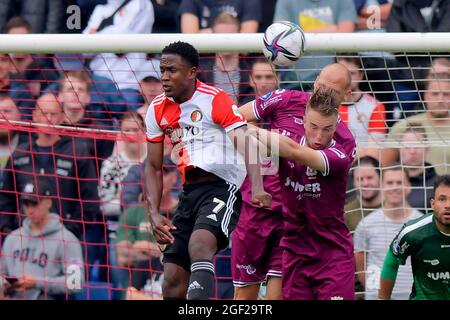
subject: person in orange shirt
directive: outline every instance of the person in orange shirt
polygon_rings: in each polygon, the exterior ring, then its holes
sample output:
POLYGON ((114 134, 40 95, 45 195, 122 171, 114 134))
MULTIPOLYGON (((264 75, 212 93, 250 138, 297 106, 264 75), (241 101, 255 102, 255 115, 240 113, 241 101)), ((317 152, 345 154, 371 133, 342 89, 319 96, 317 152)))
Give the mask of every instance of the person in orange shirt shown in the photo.
POLYGON ((358 53, 339 56, 336 61, 345 66, 351 72, 352 78, 352 94, 349 101, 342 103, 339 108, 340 117, 352 132, 358 142, 365 142, 383 139, 387 133, 386 118, 386 113, 385 106, 369 94, 361 91, 360 85, 364 78, 364 73, 358 53))

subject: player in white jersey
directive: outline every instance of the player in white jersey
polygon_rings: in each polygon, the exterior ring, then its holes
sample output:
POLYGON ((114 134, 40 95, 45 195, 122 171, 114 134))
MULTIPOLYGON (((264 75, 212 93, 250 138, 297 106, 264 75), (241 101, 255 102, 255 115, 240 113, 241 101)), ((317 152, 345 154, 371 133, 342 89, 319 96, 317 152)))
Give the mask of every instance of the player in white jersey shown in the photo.
POLYGON ((246 136, 247 123, 230 97, 223 90, 204 84, 196 79, 199 58, 197 50, 186 42, 175 42, 163 49, 161 60, 161 81, 165 93, 155 98, 150 105, 146 117, 148 148, 148 154, 145 166, 145 182, 147 209, 156 240, 160 243, 168 246, 164 250, 164 272, 163 295, 164 299, 207 299, 215 296, 214 266, 213 260, 216 253, 227 246, 230 234, 236 223, 240 212, 241 198, 239 190, 246 174, 245 165, 252 181, 253 201, 261 206, 270 207, 271 196, 264 192, 259 171, 259 160, 255 156, 254 164, 250 164, 249 148, 244 148, 244 142, 253 145, 252 139, 237 139, 246 136), (163 143, 165 135, 169 136, 174 147, 172 158, 177 164, 183 179, 183 191, 173 223, 159 213, 162 185, 162 173, 163 143), (245 162, 239 154, 245 154, 245 162))

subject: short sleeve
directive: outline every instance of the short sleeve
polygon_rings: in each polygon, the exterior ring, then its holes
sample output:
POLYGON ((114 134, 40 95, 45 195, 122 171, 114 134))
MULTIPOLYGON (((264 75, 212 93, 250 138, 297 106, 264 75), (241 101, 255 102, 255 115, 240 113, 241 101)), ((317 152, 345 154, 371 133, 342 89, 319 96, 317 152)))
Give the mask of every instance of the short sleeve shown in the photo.
POLYGON ((145 120, 146 130, 146 137, 148 142, 160 142, 164 140, 164 133, 158 123, 156 119, 155 113, 155 109, 153 104, 151 104, 148 109, 145 120))
POLYGON ((258 0, 244 0, 246 1, 242 1, 242 11, 240 14, 239 18, 241 22, 255 20, 259 22, 261 21, 262 14, 261 9, 260 1, 258 0))
POLYGON ((354 0, 340 0, 337 8, 338 12, 335 15, 337 24, 345 21, 349 21, 356 22, 357 20, 357 15, 355 7, 354 0))
POLYGON ((180 15, 184 13, 190 13, 200 17, 199 13, 199 9, 196 4, 196 1, 190 0, 182 0, 180 5, 179 6, 179 11, 180 15))
POLYGON ((322 156, 324 163, 324 171, 322 172, 323 176, 343 174, 348 172, 351 164, 353 160, 350 156, 346 154, 342 148, 338 145, 334 144, 334 145, 327 148, 323 150, 318 150, 322 156))
POLYGON ((238 108, 233 101, 224 91, 220 91, 213 99, 212 104, 212 118, 214 122, 224 128, 227 133, 234 129, 246 124, 246 120, 240 113, 238 108))

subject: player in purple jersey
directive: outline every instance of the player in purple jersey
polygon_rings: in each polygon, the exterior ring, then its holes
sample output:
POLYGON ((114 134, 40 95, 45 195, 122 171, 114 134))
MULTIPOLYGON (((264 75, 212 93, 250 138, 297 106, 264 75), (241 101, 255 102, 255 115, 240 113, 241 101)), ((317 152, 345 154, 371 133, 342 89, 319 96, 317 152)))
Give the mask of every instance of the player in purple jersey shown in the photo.
POLYGON ((279 176, 282 184, 282 197, 284 221, 284 233, 280 245, 284 248, 283 257, 283 299, 354 299, 354 274, 355 270, 351 235, 344 221, 344 213, 345 193, 349 170, 353 162, 356 148, 355 140, 350 132, 340 125, 338 113, 339 97, 335 90, 327 88, 317 89, 308 101, 304 117, 297 127, 292 126, 289 132, 278 133, 257 129, 258 139, 281 157, 279 176))
MULTIPOLYGON (((267 281, 267 299, 276 299, 281 298, 282 255, 283 249, 279 245, 283 232, 283 219, 281 209, 281 189, 278 174, 264 175, 264 189, 272 195, 272 207, 268 209, 255 208, 250 204, 245 206, 245 194, 251 194, 245 183, 241 188, 244 202, 239 220, 232 237, 232 265, 233 281, 235 288, 235 299, 257 299, 261 282, 267 281)), ((239 111, 250 121, 261 120, 269 125, 269 129, 278 129, 286 135, 290 135, 303 125, 303 118, 305 114, 306 104, 310 97, 309 93, 293 90, 276 90, 242 106, 239 111)), ((351 77, 347 69, 339 64, 332 64, 325 67, 316 80, 314 89, 331 88, 335 90, 339 98, 339 102, 352 92, 350 91, 351 77)), ((343 123, 339 123, 334 137, 351 152, 354 147, 353 138, 343 123)), ((267 161, 273 173, 277 169, 273 161, 267 161)))

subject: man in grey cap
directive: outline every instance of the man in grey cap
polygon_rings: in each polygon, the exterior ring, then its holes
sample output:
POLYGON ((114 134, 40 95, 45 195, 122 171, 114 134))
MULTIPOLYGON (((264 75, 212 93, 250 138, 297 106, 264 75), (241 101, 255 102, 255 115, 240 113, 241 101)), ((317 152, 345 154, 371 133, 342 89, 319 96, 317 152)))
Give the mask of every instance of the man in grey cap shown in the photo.
POLYGON ((31 181, 25 184, 20 194, 20 200, 25 217, 22 227, 12 232, 6 237, 2 250, 1 263, 2 275, 0 279, 0 287, 10 298, 31 300, 42 299, 67 299, 68 295, 80 291, 84 280, 83 259, 81 247, 78 239, 62 225, 59 215, 50 212, 52 205, 52 198, 51 189, 47 180, 42 177, 36 177, 31 181))

